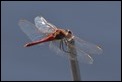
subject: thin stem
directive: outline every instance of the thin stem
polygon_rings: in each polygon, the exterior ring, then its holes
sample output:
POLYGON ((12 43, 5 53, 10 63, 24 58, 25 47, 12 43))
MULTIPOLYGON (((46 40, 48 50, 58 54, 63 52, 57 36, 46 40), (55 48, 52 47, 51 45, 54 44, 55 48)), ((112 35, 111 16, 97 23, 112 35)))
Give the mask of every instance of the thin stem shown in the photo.
MULTIPOLYGON (((69 55, 71 58, 69 58, 70 62, 71 69, 73 81, 81 81, 80 72, 78 61, 76 55, 77 57, 77 53, 75 48, 70 46, 71 45, 68 45, 69 53, 70 51, 69 55), (76 60, 74 60, 70 59, 73 58, 76 60)), ((75 44, 74 40, 70 40, 72 41, 68 41, 69 43, 70 44, 74 46, 75 46, 75 44)))

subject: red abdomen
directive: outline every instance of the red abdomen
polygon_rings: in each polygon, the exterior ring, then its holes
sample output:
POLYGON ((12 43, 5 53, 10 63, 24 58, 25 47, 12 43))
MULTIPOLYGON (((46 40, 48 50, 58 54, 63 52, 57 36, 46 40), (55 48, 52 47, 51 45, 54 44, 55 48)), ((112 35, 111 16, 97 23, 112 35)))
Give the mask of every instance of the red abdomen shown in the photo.
POLYGON ((51 41, 55 39, 55 38, 52 34, 50 35, 49 36, 44 38, 40 40, 29 43, 25 44, 24 47, 28 47, 39 44, 45 42, 51 41))

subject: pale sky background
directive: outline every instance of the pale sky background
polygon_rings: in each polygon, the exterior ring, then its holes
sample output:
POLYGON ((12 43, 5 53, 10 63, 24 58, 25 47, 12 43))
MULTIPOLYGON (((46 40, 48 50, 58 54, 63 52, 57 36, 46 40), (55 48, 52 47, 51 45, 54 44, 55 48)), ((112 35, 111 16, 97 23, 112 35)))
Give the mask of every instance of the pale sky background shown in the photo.
POLYGON ((103 54, 99 55, 94 55, 92 56, 94 60, 94 64, 90 65, 88 64, 84 64, 80 63, 80 71, 82 80, 87 81, 120 81, 121 79, 121 24, 121 2, 119 1, 113 1, 109 2, 105 1, 97 1, 99 2, 91 1, 93 2, 87 1, 57 1, 59 2, 53 1, 26 1, 2 1, 1 4, 1 25, 1 41, 2 39, 1 48, 1 80, 4 81, 68 81, 72 80, 71 76, 70 67, 68 59, 60 56, 56 55, 53 51, 49 50, 48 46, 43 45, 41 46, 34 46, 30 48, 24 48, 23 45, 28 42, 30 42, 30 39, 23 33, 18 25, 18 21, 23 18, 33 22, 33 20, 36 16, 41 15, 53 24, 61 28, 67 28, 73 31, 74 34, 79 37, 93 43, 97 44, 101 46, 103 50, 103 54))

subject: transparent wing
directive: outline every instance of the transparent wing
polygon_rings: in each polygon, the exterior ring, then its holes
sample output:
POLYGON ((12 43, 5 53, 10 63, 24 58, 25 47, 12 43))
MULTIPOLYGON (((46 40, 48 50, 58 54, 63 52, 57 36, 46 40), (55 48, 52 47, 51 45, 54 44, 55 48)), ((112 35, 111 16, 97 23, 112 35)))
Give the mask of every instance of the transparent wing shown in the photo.
POLYGON ((57 53, 55 54, 63 57, 67 57, 66 53, 61 50, 60 47, 60 40, 55 40, 57 41, 51 41, 49 44, 50 51, 51 50, 57 53))
POLYGON ((35 21, 35 25, 41 32, 45 34, 45 33, 48 34, 55 32, 57 28, 55 27, 57 26, 52 25, 52 24, 47 22, 42 16, 37 16, 34 21, 35 21))
POLYGON ((77 49, 81 50, 86 53, 91 55, 92 54, 101 54, 103 52, 101 48, 100 47, 96 45, 81 39, 75 36, 74 38, 75 42, 75 45, 77 49))
POLYGON ((33 41, 41 39, 43 35, 43 33, 42 33, 37 29, 35 25, 26 20, 20 20, 19 23, 19 25, 24 33, 33 41))
POLYGON ((69 43, 68 43, 69 47, 67 45, 64 45, 66 51, 68 50, 69 52, 72 51, 72 53, 66 53, 66 52, 64 52, 63 50, 61 50, 59 46, 60 46, 60 40, 59 41, 52 41, 49 46, 51 50, 52 50, 57 53, 57 55, 62 56, 62 57, 69 57, 70 59, 72 59, 72 60, 78 60, 80 63, 88 63, 88 64, 92 64, 93 63, 93 60, 90 55, 84 52, 81 50, 79 48, 75 47, 76 46, 69 43), (71 56, 71 54, 73 55, 77 55, 74 57, 71 56), (69 48, 70 47, 70 49, 69 48), (71 50, 70 49, 71 49, 71 50))
POLYGON ((69 58, 70 58, 74 60, 78 60, 80 63, 84 63, 91 64, 93 63, 93 60, 91 56, 87 53, 86 53, 80 49, 75 45, 75 40, 74 43, 68 42, 68 47, 69 53, 70 51, 69 58))

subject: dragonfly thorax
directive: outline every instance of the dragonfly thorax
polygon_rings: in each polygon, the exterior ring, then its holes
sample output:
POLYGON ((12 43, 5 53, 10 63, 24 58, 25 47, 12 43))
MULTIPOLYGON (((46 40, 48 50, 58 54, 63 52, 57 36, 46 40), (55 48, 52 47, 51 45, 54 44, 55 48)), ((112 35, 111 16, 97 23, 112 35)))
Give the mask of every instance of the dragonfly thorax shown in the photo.
POLYGON ((58 30, 56 30, 55 34, 54 32, 55 39, 60 39, 67 38, 68 40, 73 38, 71 37, 73 36, 71 31, 70 30, 66 30, 60 29, 58 30))
POLYGON ((65 35, 62 31, 58 30, 53 34, 55 35, 55 39, 62 39, 66 36, 65 35))

